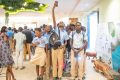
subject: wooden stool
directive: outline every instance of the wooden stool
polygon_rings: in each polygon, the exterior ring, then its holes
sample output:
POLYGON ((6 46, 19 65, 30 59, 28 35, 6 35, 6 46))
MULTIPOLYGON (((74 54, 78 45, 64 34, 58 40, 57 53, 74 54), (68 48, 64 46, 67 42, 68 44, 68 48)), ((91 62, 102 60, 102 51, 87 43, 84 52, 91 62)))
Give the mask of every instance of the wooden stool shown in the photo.
POLYGON ((120 74, 117 72, 116 72, 113 70, 112 69, 109 65, 98 60, 94 60, 92 61, 94 64, 94 68, 96 71, 101 73, 109 80, 120 80, 120 74), (116 78, 117 78, 118 79, 116 79, 116 78))

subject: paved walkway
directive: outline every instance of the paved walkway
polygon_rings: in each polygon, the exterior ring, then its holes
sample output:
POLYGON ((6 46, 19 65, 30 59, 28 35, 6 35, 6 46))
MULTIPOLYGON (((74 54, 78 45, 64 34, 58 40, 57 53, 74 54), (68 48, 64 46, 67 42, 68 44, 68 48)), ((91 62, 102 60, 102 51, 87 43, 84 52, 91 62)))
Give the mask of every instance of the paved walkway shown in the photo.
MULTIPOLYGON (((25 64, 26 68, 23 70, 18 70, 20 69, 16 70, 13 68, 13 72, 14 72, 16 79, 17 80, 35 80, 36 76, 35 67, 36 66, 29 63, 30 62, 25 62, 25 64)), ((107 80, 105 77, 100 74, 94 71, 96 70, 93 69, 93 65, 90 60, 87 59, 86 64, 86 79, 84 80, 107 80)), ((70 77, 63 77, 62 80, 70 80, 70 77)), ((5 77, 0 77, 0 80, 5 80, 5 77)), ((5 70, 7 69, 3 69, 2 73, 5 73, 5 70)), ((5 74, 1 75, 0 76, 5 76, 3 75, 5 74)))

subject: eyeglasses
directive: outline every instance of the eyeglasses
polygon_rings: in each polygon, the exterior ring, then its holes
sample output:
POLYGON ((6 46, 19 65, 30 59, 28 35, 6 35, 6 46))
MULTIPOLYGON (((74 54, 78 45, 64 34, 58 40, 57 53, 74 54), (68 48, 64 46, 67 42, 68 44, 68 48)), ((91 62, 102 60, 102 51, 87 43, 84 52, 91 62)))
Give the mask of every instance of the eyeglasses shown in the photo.
POLYGON ((82 26, 80 25, 75 25, 78 26, 82 26))

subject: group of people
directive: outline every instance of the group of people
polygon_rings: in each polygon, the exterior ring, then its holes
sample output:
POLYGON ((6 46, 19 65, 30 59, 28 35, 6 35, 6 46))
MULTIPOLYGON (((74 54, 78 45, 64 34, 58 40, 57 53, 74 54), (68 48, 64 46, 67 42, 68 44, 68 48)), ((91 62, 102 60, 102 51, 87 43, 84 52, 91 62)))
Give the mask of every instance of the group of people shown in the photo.
POLYGON ((5 66, 7 67, 6 74, 6 80, 11 80, 16 80, 12 71, 12 67, 15 62, 15 68, 16 70, 20 68, 22 71, 25 67, 23 64, 23 62, 27 60, 26 56, 28 53, 28 58, 29 62, 36 65, 36 68, 37 80, 50 80, 51 75, 51 68, 52 70, 52 74, 53 80, 61 80, 62 76, 63 76, 64 62, 65 59, 64 54, 69 54, 71 63, 71 67, 70 72, 72 79, 75 80, 75 79, 77 76, 79 80, 82 80, 84 75, 85 69, 84 70, 85 56, 85 50, 87 46, 87 37, 85 31, 87 30, 82 25, 80 22, 78 22, 74 25, 70 25, 66 27, 65 26, 64 22, 62 22, 62 21, 57 24, 56 25, 55 13, 54 13, 56 6, 57 8, 57 3, 55 3, 52 10, 53 26, 49 25, 44 25, 44 27, 37 28, 36 27, 34 31, 27 29, 27 26, 24 27, 24 29, 21 27, 18 28, 18 31, 16 31, 12 32, 11 28, 8 28, 4 26, 1 28, 0 39, 0 64, 1 66, 5 66), (15 50, 15 60, 13 60, 12 55, 12 54, 15 50), (43 76, 45 72, 46 78, 47 79, 43 79, 43 76), (33 57, 31 57, 31 52, 33 53, 33 57), (54 41, 52 42, 52 44, 50 40, 54 41), (65 52, 67 51, 68 53, 65 52))

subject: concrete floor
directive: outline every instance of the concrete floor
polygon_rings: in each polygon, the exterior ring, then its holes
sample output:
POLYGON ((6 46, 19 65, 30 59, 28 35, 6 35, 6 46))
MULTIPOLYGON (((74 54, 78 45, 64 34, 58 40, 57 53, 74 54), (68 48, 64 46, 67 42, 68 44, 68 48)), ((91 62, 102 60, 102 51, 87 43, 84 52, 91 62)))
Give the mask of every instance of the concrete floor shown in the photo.
MULTIPOLYGON (((28 61, 24 63, 26 67, 24 70, 18 70, 20 69, 16 70, 13 68, 13 71, 15 75, 16 79, 17 80, 35 80, 36 76, 35 67, 35 65, 30 64, 28 61)), ((92 61, 87 59, 86 64, 86 79, 84 80, 108 80, 106 78, 99 73, 95 72, 95 70, 93 68, 93 64, 90 62, 92 61)), ((6 76, 3 74, 1 75, 0 74, 0 80, 5 80, 5 77, 1 77, 2 76, 6 76)), ((63 77, 62 80, 70 80, 70 77, 63 77)), ((5 67, 2 72, 2 73, 5 73, 5 69, 6 71, 5 67)))

